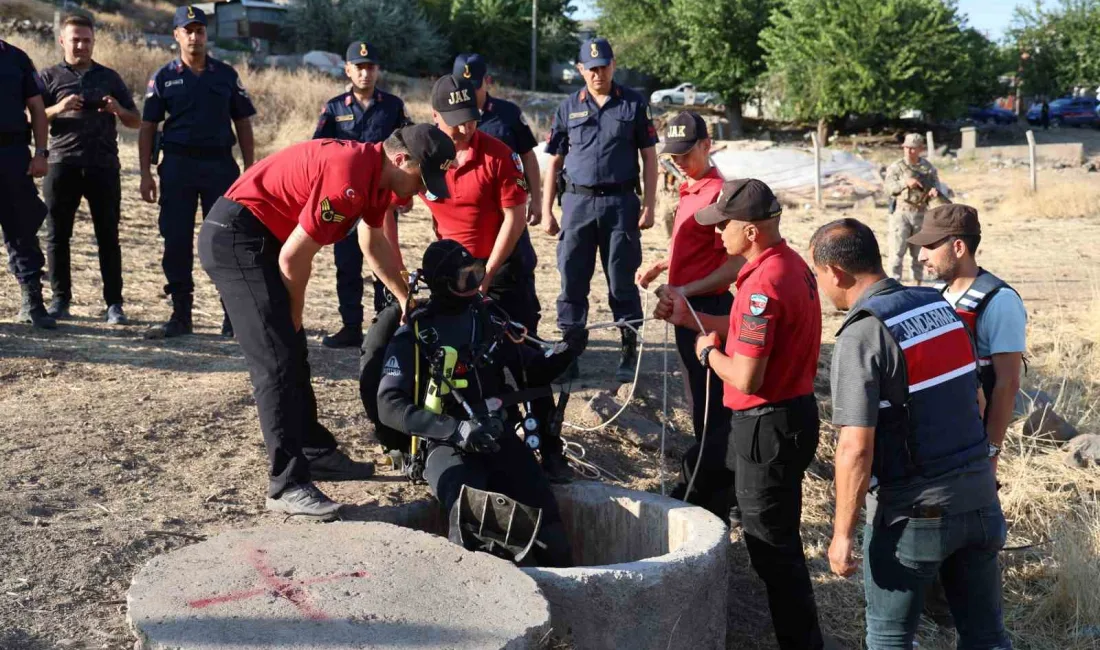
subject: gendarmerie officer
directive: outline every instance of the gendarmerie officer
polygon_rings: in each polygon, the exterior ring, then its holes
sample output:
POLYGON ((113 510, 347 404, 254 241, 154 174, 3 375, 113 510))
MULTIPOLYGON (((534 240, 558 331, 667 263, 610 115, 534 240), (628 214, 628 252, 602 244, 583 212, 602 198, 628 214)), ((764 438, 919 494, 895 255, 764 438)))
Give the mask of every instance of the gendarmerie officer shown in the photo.
POLYGON ((44 261, 37 237, 37 232, 45 217, 47 211, 37 192, 33 179, 45 176, 48 169, 48 128, 43 99, 41 81, 32 62, 25 52, 0 39, 0 192, 7 204, 0 212, 0 221, 8 257, 8 267, 19 283, 22 294, 21 308, 16 322, 29 323, 38 328, 51 329, 56 327, 56 320, 48 314, 43 302, 41 279, 44 261), (36 149, 32 157, 28 150, 32 130, 36 149), (28 128, 26 112, 30 112, 31 122, 28 128))
MULTIPOLYGON (((591 39, 581 45, 577 67, 587 87, 569 96, 558 108, 554 116, 546 150, 551 160, 544 174, 542 214, 548 233, 557 234, 559 227, 552 211, 559 171, 565 170, 561 229, 557 254, 562 290, 557 302, 558 326, 564 331, 587 324, 590 285, 598 252, 607 276, 610 307, 616 320, 642 319, 640 296, 634 276, 641 263, 640 230, 653 227, 657 181, 656 132, 651 122, 648 101, 637 92, 613 82, 615 62, 610 44, 604 39, 591 39), (645 195, 639 202, 638 193, 640 175, 645 195), (642 170, 638 165, 639 151, 642 159, 642 170)), ((635 332, 623 327, 621 360, 615 378, 626 383, 633 378, 637 343, 635 332)), ((573 365, 569 376, 576 376, 577 365, 573 365)))
MULTIPOLYGON (((676 115, 667 123, 661 155, 667 155, 688 178, 680 187, 668 254, 637 273, 638 285, 645 289, 667 269, 669 282, 656 288, 658 298, 671 291, 681 293, 697 312, 720 316, 729 314, 734 299, 729 290, 745 260, 742 256, 728 256, 720 235, 713 226, 699 224, 694 217, 697 212, 716 201, 724 180, 710 160, 711 143, 704 120, 697 114, 685 111, 676 115)), ((675 341, 685 375, 685 386, 691 409, 696 444, 684 454, 680 481, 670 496, 704 506, 729 523, 739 519, 730 487, 734 481, 725 463, 731 413, 722 403, 723 381, 699 363, 694 346, 697 333, 694 329, 676 326, 675 341), (692 483, 692 476, 697 465, 700 470, 692 483), (706 452, 701 452, 705 432, 706 452), (707 375, 711 376, 708 399, 707 375), (690 484, 693 494, 686 494, 690 484)))
POLYGON ((236 326, 236 336, 248 366, 269 460, 268 508, 277 512, 332 518, 339 507, 313 485, 312 480, 353 480, 371 477, 374 465, 354 462, 336 448, 336 439, 317 419, 316 403, 311 385, 306 336, 302 325, 306 290, 315 257, 322 247, 340 241, 358 224, 359 242, 372 271, 387 284, 402 308, 408 303, 408 288, 400 273, 400 262, 381 233, 383 218, 396 196, 408 198, 426 186, 445 197, 447 190, 442 171, 454 161, 454 146, 446 136, 430 125, 416 125, 397 130, 382 145, 325 139, 299 143, 264 159, 241 177, 215 205, 200 231, 198 249, 203 268, 211 277, 236 326))
MULTIPOLYGON (((401 99, 377 87, 382 62, 378 49, 365 41, 354 41, 348 46, 344 70, 352 86, 348 91, 326 101, 312 138, 331 138, 373 143, 382 142, 395 130, 411 123, 405 105, 401 99)), ((363 337, 363 257, 355 233, 351 232, 346 239, 333 245, 337 290, 342 327, 339 331, 322 339, 322 345, 335 348, 360 347, 363 337)), ((377 314, 389 303, 384 284, 376 278, 374 282, 374 309, 377 314)), ((396 215, 391 212, 386 218, 385 231, 396 234, 396 215)), ((395 235, 391 243, 400 254, 395 235)))
MULTIPOLYGON (((173 35, 180 48, 180 57, 158 70, 148 82, 139 136, 139 157, 142 199, 151 203, 157 201, 157 185, 151 173, 157 124, 164 121, 161 145, 163 159, 157 169, 161 180, 159 229, 164 241, 163 268, 166 278, 165 293, 171 297, 173 308, 170 320, 146 333, 149 338, 171 337, 190 334, 192 330, 193 280, 193 242, 196 209, 201 201, 203 217, 239 176, 240 171, 232 155, 232 147, 239 140, 244 167, 250 167, 254 159, 251 117, 256 111, 236 71, 230 66, 207 55, 206 17, 202 10, 191 6, 181 6, 175 11, 173 35)), ((222 336, 232 336, 232 326, 227 314, 222 323, 222 336)))
POLYGON ((43 182, 43 191, 49 211, 47 219, 47 256, 52 294, 49 313, 57 319, 68 318, 72 294, 70 247, 76 213, 82 198, 87 200, 96 238, 107 323, 124 325, 122 263, 118 232, 121 206, 120 164, 118 154, 116 119, 129 128, 138 128, 141 119, 129 90, 117 72, 94 61, 95 32, 92 21, 85 16, 73 15, 62 21, 60 40, 65 61, 42 72, 46 110, 51 132, 50 170, 43 182))
MULTIPOLYGON (((423 255, 422 276, 432 292, 427 304, 412 311, 387 348, 385 368, 378 390, 379 412, 385 425, 422 440, 423 475, 446 513, 450 513, 450 539, 475 550, 484 547, 485 538, 475 526, 472 535, 458 529, 464 512, 476 516, 477 509, 463 508, 462 497, 469 489, 498 492, 524 506, 541 510, 541 523, 531 555, 538 564, 546 566, 570 566, 570 548, 555 499, 547 480, 540 472, 532 452, 517 435, 521 419, 516 408, 499 404, 491 407, 489 400, 508 398, 511 394, 546 386, 585 348, 588 331, 578 328, 549 356, 524 342, 515 343, 503 314, 479 292, 485 278, 485 264, 456 241, 443 239, 430 244, 423 255), (506 379, 505 368, 513 375, 515 386, 506 379)), ((487 518, 481 522, 491 528, 494 522, 487 518)), ((532 545, 520 543, 521 550, 532 545)))
POLYGON ((1006 536, 1006 524, 997 493, 993 467, 997 449, 989 444, 976 397, 980 386, 974 348, 961 319, 934 287, 905 287, 884 273, 879 247, 870 227, 854 219, 841 219, 820 227, 810 240, 810 253, 824 294, 836 307, 849 312, 837 334, 831 364, 833 424, 840 429, 835 456, 836 512, 828 558, 833 573, 849 577, 860 567, 855 558, 860 512, 864 505, 862 560, 867 622, 866 647, 872 650, 912 649, 926 592, 936 577, 941 577, 958 632, 958 648, 1010 649, 1012 645, 1003 622, 1001 576, 998 555, 1006 536))
MULTIPOLYGON (((695 349, 702 365, 714 371, 724 384, 724 404, 732 411, 728 458, 733 464, 736 498, 741 511, 744 537, 752 566, 766 585, 770 610, 779 647, 785 650, 822 648, 824 643, 800 534, 803 477, 819 445, 819 416, 813 389, 821 340, 821 308, 814 274, 799 254, 789 247, 779 230, 782 209, 769 187, 759 180, 742 179, 725 182, 715 203, 695 213, 696 222, 720 229, 727 253, 747 260, 736 278, 736 297, 728 317, 697 314, 709 333, 698 337, 695 349)), ((661 302, 669 304, 673 324, 697 327, 678 292, 669 292, 661 302)))

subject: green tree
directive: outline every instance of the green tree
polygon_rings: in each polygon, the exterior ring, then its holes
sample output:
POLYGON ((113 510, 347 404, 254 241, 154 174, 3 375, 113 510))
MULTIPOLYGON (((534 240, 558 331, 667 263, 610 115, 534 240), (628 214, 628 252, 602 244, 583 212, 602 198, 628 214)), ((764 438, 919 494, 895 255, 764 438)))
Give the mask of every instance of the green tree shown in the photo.
POLYGON ((771 26, 760 35, 771 80, 783 98, 782 106, 790 118, 818 120, 823 137, 826 125, 852 114, 897 115, 907 109, 918 109, 934 117, 950 117, 959 114, 968 103, 983 103, 996 96, 996 70, 1004 65, 995 45, 975 30, 969 29, 958 15, 954 3, 942 0, 786 0, 785 7, 773 14, 771 26))
POLYGON ((1055 96, 1069 91, 1076 87, 1093 87, 1100 82, 1100 58, 1095 55, 1096 44, 1100 41, 1100 0, 1061 0, 1058 6, 1049 9, 1037 1, 1030 7, 1018 7, 1008 39, 1017 45, 1020 55, 1020 70, 1024 87, 1028 93, 1055 96))
POLYGON ((619 63, 669 82, 692 82, 700 88, 715 92, 722 96, 732 128, 738 135, 742 129, 742 104, 755 90, 764 67, 758 35, 766 25, 777 0, 599 0, 601 34, 612 40, 619 63))

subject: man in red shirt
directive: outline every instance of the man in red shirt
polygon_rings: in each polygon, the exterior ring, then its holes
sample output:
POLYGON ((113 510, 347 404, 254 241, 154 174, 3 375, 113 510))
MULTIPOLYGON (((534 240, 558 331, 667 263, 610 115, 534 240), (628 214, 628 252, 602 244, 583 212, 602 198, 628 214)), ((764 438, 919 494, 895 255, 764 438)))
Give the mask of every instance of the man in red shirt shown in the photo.
POLYGON ((397 130, 384 143, 371 144, 325 139, 296 144, 254 165, 217 201, 200 230, 198 248, 202 266, 213 280, 227 311, 250 372, 270 466, 267 509, 283 513, 334 519, 339 507, 313 485, 312 480, 352 480, 366 478, 373 474, 373 464, 355 462, 336 449, 336 439, 318 422, 302 322, 306 287, 314 258, 322 247, 339 241, 358 225, 360 246, 373 271, 404 306, 409 295, 397 255, 382 233, 383 218, 394 197, 409 197, 425 188, 439 196, 448 196, 443 173, 453 164, 455 153, 452 141, 431 125, 416 125, 397 130))
MULTIPOLYGON (((800 255, 789 247, 778 231, 782 209, 768 186, 759 180, 726 181, 715 204, 695 213, 697 223, 719 229, 727 253, 747 260, 736 278, 736 296, 728 318, 699 314, 706 332, 697 339, 696 348, 701 365, 713 370, 724 383, 724 404, 732 410, 729 442, 735 475, 736 497, 741 510, 744 536, 752 565, 767 587, 769 604, 779 647, 784 650, 823 648, 823 641, 799 530, 802 505, 802 478, 818 446, 819 424, 816 400, 813 393, 821 335, 821 311, 815 277, 800 255)), ((660 306, 674 324, 696 327, 680 296, 674 293, 660 306)))
MULTIPOLYGON (((745 259, 728 255, 720 236, 713 227, 699 224, 694 218, 696 213, 716 200, 723 184, 722 176, 710 161, 711 143, 704 120, 694 112, 681 112, 668 122, 660 155, 669 155, 673 162, 689 179, 679 187, 680 200, 677 206, 668 256, 639 271, 635 280, 645 289, 664 271, 668 270, 668 284, 659 285, 655 291, 659 298, 672 291, 682 294, 697 312, 728 317, 733 300, 729 289, 745 259)), ((720 379, 701 366, 695 353, 696 329, 676 326, 675 339, 684 372, 687 398, 692 410, 693 428, 697 443, 683 455, 680 480, 671 493, 672 497, 703 506, 729 523, 739 521, 733 493, 733 475, 726 467, 725 458, 731 412, 722 405, 723 385, 720 379), (708 412, 707 373, 711 374, 708 412), (699 472, 693 484, 690 477, 698 464, 699 472), (705 432, 706 452, 699 461, 705 432), (686 495, 688 485, 692 485, 692 495, 686 495)))

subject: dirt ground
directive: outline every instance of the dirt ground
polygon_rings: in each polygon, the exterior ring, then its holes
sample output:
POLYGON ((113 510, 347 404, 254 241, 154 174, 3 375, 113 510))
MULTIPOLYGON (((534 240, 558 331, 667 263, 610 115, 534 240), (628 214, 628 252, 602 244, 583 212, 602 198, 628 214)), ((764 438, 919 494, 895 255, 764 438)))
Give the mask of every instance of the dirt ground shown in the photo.
MULTIPOLYGON (((126 307, 133 324, 119 328, 104 325, 94 236, 83 210, 73 239, 74 319, 49 333, 12 323, 20 292, 8 274, 0 282, 0 522, 0 648, 129 648, 134 643, 125 623, 125 594, 132 575, 151 557, 222 531, 278 521, 263 510, 265 460, 248 378, 235 342, 218 337, 221 315, 213 286, 196 265, 196 335, 168 341, 144 341, 140 332, 167 317, 170 309, 163 296, 156 207, 140 202, 134 145, 123 143, 123 243, 126 307)), ((1011 213, 986 220, 981 261, 1021 289, 1035 329, 1071 319, 1095 294, 1100 222, 1095 213, 1085 218, 1042 223, 1011 213)), ((322 348, 319 337, 339 327, 331 252, 319 255, 308 295, 306 318, 315 388, 321 418, 354 457, 371 458, 377 455, 357 392, 357 351, 322 348)), ((861 646, 851 621, 862 614, 853 583, 830 576, 825 555, 830 535, 831 452, 807 479, 806 545, 825 630, 844 647, 861 646)), ((740 543, 733 544, 729 648, 772 648, 767 606, 740 543)), ((587 449, 588 458, 639 490, 660 490, 661 458, 613 429, 597 434, 566 433, 587 449)), ((384 506, 426 496, 426 491, 384 472, 373 482, 321 485, 332 497, 352 504, 384 506)), ((995 205, 1023 179, 1020 173, 974 167, 955 171, 947 164, 945 178, 984 207, 995 205)), ((662 379, 663 324, 648 326, 637 410, 658 422, 662 379)), ((552 336, 557 281, 554 240, 538 230, 532 236, 541 261, 537 287, 544 309, 543 335, 552 336)), ((610 329, 596 333, 582 364, 587 386, 607 385, 617 360, 617 344, 610 329)), ((673 426, 663 467, 669 481, 686 442, 687 419, 678 371, 669 378, 673 426)), ((401 223, 402 246, 412 267, 432 234, 426 210, 419 204, 401 223)), ((792 208, 784 218, 785 235, 802 252, 814 227, 838 215, 792 208)), ((592 322, 609 321, 606 285, 598 271, 592 285, 592 322)), ((642 238, 646 263, 667 252, 667 235, 660 225, 642 238)), ((823 370, 839 315, 826 310, 823 370)), ((870 219, 882 239, 885 235, 885 214, 869 210, 855 215, 870 219)), ((1096 177, 1071 169, 1061 173, 1072 183, 1096 183, 1096 177)), ((828 414, 827 370, 818 379, 823 413, 828 414)), ((574 395, 567 420, 580 419, 583 397, 574 395)), ((933 633, 928 647, 947 647, 948 642, 933 633)), ((1095 427, 1095 417, 1084 413, 1083 428, 1095 427)), ((670 348, 669 369, 676 369, 675 349, 670 348)))

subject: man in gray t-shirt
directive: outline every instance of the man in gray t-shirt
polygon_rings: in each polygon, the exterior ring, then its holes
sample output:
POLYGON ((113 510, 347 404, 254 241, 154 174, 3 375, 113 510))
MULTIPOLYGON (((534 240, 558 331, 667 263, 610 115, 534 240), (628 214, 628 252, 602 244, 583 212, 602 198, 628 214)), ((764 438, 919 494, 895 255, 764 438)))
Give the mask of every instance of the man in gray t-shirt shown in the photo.
POLYGON ((811 254, 821 290, 838 308, 852 312, 838 335, 832 357, 833 422, 840 430, 836 453, 836 511, 829 560, 833 572, 844 577, 856 572, 854 535, 865 500, 867 507, 863 544, 868 649, 912 647, 926 592, 936 576, 941 575, 960 636, 960 647, 1011 648, 1003 623, 998 552, 1005 542, 1006 526, 997 496, 992 465, 984 449, 988 445, 977 406, 977 377, 973 350, 960 319, 933 289, 904 287, 885 275, 873 231, 855 219, 841 219, 821 227, 810 241, 811 254))

